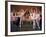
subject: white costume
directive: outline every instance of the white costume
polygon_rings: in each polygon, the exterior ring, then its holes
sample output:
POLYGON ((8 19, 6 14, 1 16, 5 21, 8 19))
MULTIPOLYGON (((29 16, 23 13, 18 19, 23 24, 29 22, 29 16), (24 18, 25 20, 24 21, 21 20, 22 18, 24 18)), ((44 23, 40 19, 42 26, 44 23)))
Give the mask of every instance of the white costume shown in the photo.
POLYGON ((32 17, 33 23, 33 29, 35 29, 36 25, 36 21, 35 23, 36 19, 36 14, 34 12, 32 17))
POLYGON ((38 27, 40 29, 39 23, 40 19, 40 14, 36 13, 38 14, 34 13, 33 14, 32 18, 33 22, 33 29, 37 28, 36 27, 36 22, 38 27))
POLYGON ((40 14, 37 13, 36 16, 36 20, 37 26, 40 30, 39 21, 40 23, 40 14))
POLYGON ((13 16, 13 11, 11 14, 10 12, 11 20, 11 21, 15 21, 15 16, 13 16))

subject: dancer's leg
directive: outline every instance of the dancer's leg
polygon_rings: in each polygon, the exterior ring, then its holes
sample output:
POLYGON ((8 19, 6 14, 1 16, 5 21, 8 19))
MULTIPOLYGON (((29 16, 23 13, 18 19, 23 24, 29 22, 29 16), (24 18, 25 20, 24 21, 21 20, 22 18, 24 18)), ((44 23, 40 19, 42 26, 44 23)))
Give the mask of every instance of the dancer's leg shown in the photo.
POLYGON ((39 21, 40 20, 36 20, 37 25, 40 30, 39 21))
POLYGON ((36 25, 34 24, 36 24, 34 19, 33 21, 33 29, 35 29, 36 25))

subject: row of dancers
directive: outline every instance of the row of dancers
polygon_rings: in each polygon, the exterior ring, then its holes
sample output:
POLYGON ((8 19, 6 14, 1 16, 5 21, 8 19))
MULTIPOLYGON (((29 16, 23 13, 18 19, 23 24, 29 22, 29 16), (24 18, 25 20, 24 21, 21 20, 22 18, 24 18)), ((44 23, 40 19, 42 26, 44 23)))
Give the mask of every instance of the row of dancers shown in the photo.
POLYGON ((33 21, 33 29, 35 29, 36 28, 36 25, 37 25, 38 29, 40 29, 40 25, 39 25, 40 19, 42 18, 41 13, 39 9, 35 8, 34 9, 31 8, 30 10, 26 9, 26 10, 22 9, 19 12, 15 12, 15 10, 14 10, 11 12, 11 21, 16 24, 16 26, 20 26, 21 27, 20 25, 21 23, 20 23, 20 19, 21 19, 21 21, 33 21), (18 19, 16 17, 18 17, 18 19), (16 23, 15 22, 16 22, 16 23), (36 24, 37 23, 37 24, 36 24))

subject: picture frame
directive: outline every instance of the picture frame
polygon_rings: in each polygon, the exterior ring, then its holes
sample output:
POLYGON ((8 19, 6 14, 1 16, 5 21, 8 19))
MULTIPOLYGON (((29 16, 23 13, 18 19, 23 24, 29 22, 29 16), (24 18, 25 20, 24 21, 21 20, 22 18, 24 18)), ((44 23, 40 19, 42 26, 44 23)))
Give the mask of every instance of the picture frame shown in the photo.
MULTIPOLYGON (((45 34, 45 3, 35 2, 30 2, 18 1, 5 1, 5 36, 15 36, 28 35, 34 35, 41 34, 45 34), (15 31, 11 32, 10 29, 11 31, 10 19, 10 13, 12 10, 14 6, 16 6, 16 5, 21 7, 21 5, 24 6, 34 6, 32 7, 37 6, 37 7, 40 6, 41 7, 42 17, 42 29, 37 31, 27 31, 29 30, 25 31, 21 31, 15 32, 17 31, 13 32, 15 31), (12 6, 13 6, 13 7, 12 8, 12 6)), ((17 8, 18 7, 16 7, 16 8, 17 8)))

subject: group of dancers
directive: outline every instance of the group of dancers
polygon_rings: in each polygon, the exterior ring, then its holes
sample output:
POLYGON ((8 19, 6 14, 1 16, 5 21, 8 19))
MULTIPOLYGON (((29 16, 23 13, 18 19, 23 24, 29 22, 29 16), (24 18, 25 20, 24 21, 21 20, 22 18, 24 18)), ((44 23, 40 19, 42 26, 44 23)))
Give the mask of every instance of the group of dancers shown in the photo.
POLYGON ((17 27, 21 27, 20 23, 21 24, 20 22, 23 21, 33 21, 33 25, 32 23, 33 27, 33 29, 36 29, 36 24, 39 30, 40 28, 40 23, 39 25, 41 18, 42 20, 41 16, 42 17, 40 10, 37 8, 32 8, 28 9, 25 9, 27 10, 21 9, 17 12, 15 11, 17 10, 13 10, 11 13, 11 20, 12 24, 16 24, 17 27))

